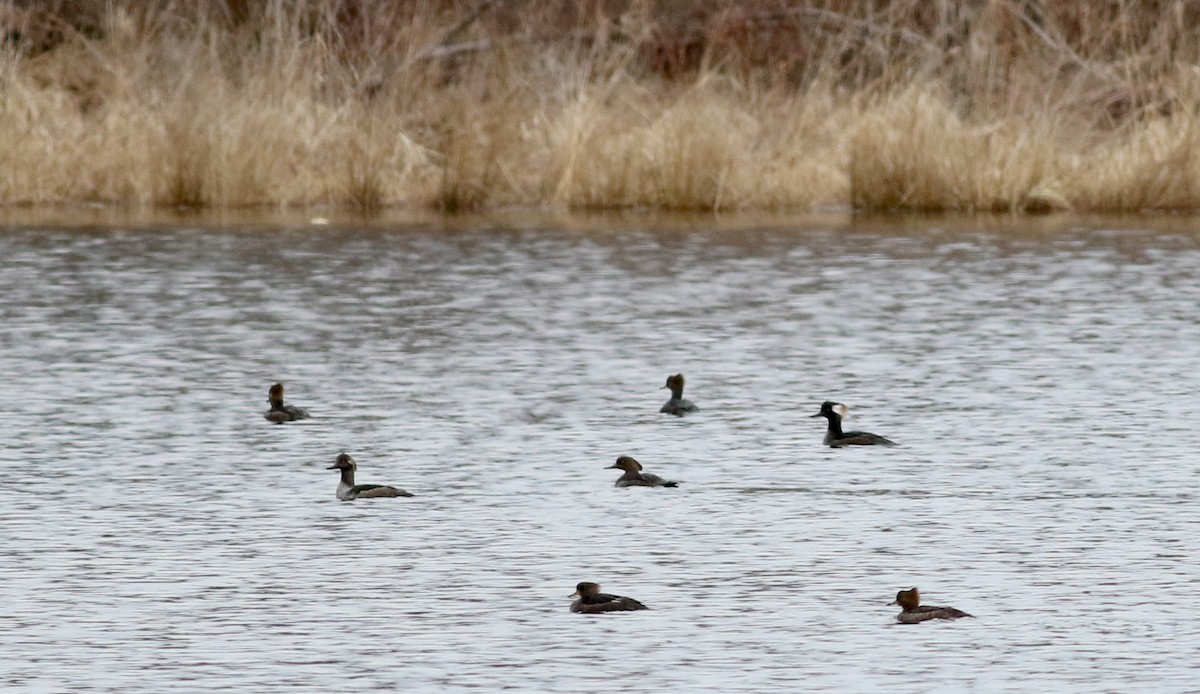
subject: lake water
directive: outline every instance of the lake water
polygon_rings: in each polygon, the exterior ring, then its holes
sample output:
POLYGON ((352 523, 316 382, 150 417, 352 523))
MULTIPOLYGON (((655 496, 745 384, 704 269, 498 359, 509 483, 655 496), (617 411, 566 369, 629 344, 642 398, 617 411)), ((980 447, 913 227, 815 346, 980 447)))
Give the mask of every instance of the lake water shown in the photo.
POLYGON ((0 605, 0 689, 7 691, 627 691, 1195 691, 1200 637, 1196 592, 1200 550, 1197 369, 1200 351, 1200 221, 1037 222, 850 219, 836 224, 661 224, 633 219, 575 225, 553 223, 141 224, 67 228, 15 223, 0 230, 0 605), (900 448, 822 448, 823 420, 809 418, 827 398, 851 405, 847 426, 888 435, 900 448), (359 482, 401 485, 416 497, 337 502, 332 458, 344 450, 359 460, 359 482), (647 603, 651 611, 591 616, 568 613, 569 595, 583 579, 647 603), (916 585, 927 603, 957 606, 978 618, 896 626, 895 591, 916 585), (678 489, 614 489, 619 454, 682 483, 678 489), (267 387, 278 380, 313 419, 277 427, 263 420, 267 387), (684 418, 659 414, 665 377, 681 371, 701 412, 684 418))

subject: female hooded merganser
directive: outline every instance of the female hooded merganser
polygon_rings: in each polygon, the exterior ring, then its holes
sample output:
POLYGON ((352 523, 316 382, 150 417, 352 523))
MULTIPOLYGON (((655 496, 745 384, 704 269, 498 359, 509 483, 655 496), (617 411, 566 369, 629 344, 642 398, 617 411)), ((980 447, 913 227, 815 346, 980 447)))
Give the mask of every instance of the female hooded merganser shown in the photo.
POLYGON ((902 590, 897 593, 895 601, 889 604, 902 606, 902 611, 897 617, 897 621, 906 624, 914 624, 933 619, 954 619, 974 616, 955 608, 949 607, 923 606, 919 605, 920 597, 918 588, 914 587, 908 590, 902 590))
POLYGON ((570 608, 571 612, 577 612, 589 614, 616 611, 624 611, 645 610, 649 608, 633 598, 617 596, 600 592, 600 585, 590 582, 581 582, 577 584, 576 592, 570 596, 579 598, 573 602, 570 608))
POLYGON ((872 433, 857 431, 843 432, 841 425, 842 418, 848 410, 846 405, 831 401, 825 401, 821 406, 820 412, 810 417, 825 417, 828 421, 827 431, 824 438, 823 443, 831 447, 842 447, 852 445, 872 445, 897 446, 894 442, 884 437, 872 433))
POLYGON ((626 472, 615 483, 616 487, 640 486, 655 487, 677 487, 678 483, 674 481, 668 481, 657 475, 641 473, 643 466, 630 456, 622 456, 617 458, 615 463, 607 469, 621 469, 626 472))
POLYGON ((327 469, 336 469, 341 470, 341 478, 337 488, 336 495, 339 500, 352 500, 360 498, 387 497, 412 497, 412 494, 404 490, 389 486, 368 484, 364 485, 355 485, 355 471, 357 467, 356 462, 350 455, 343 453, 337 456, 334 464, 327 469))
POLYGON ((699 411, 696 405, 690 401, 682 398, 682 394, 685 383, 684 375, 680 374, 676 374, 667 377, 665 385, 659 390, 669 388, 671 391, 671 398, 664 404, 660 410, 661 413, 668 413, 678 416, 682 416, 687 413, 699 411))
POLYGON ((263 416, 270 421, 277 424, 311 417, 306 409, 284 404, 284 388, 281 383, 277 383, 270 387, 268 400, 271 409, 263 416))

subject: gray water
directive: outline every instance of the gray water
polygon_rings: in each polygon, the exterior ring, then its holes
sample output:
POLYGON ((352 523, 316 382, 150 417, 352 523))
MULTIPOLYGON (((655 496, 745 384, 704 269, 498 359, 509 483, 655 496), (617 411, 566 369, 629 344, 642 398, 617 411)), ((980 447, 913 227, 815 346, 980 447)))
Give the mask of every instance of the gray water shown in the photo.
POLYGON ((1068 691, 1195 690, 1199 663, 1196 367, 1200 362, 1200 237, 1181 222, 1166 230, 1063 228, 1029 234, 979 221, 948 230, 937 221, 860 221, 837 227, 677 228, 626 222, 615 228, 389 226, 385 224, 70 229, 14 226, 0 230, 0 606, 0 688, 6 691, 606 691, 1068 691), (823 420, 809 418, 827 398, 851 405, 847 426, 890 436, 900 448, 824 449, 823 420), (332 459, 344 450, 359 460, 359 482, 396 484, 416 497, 337 502, 332 459), (569 595, 582 579, 645 602, 650 611, 589 616, 568 613, 569 595), (896 626, 895 591, 916 585, 927 603, 957 606, 977 619, 896 626), (634 455, 652 472, 682 481, 678 489, 614 489, 616 456, 634 455), (263 420, 267 387, 278 380, 313 419, 277 427, 263 420), (658 413, 666 375, 683 371, 699 413, 681 419, 658 413))

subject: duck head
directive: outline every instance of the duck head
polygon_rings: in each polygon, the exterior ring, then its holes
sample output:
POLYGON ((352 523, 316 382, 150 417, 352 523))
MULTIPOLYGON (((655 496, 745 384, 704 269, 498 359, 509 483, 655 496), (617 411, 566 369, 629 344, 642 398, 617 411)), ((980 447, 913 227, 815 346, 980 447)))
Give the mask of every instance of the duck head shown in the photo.
POLYGON ((819 413, 810 416, 811 418, 822 417, 830 419, 836 416, 840 418, 845 416, 848 411, 848 406, 844 404, 832 401, 826 401, 822 403, 819 413))
POLYGON ((630 472, 640 472, 644 467, 637 461, 631 457, 627 456, 621 456, 617 458, 615 463, 607 469, 621 469, 630 472))
POLYGON ((333 465, 327 468, 331 470, 335 469, 344 470, 356 470, 356 462, 350 455, 343 453, 338 455, 333 465))
POLYGON ((898 592, 894 601, 889 605, 900 605, 904 611, 910 611, 914 609, 919 605, 920 600, 920 596, 917 586, 907 590, 902 590, 898 592))
POLYGON ((599 584, 591 582, 579 582, 576 587, 576 591, 569 597, 586 597, 599 594, 600 590, 599 584))
POLYGON ((680 398, 685 384, 685 380, 683 374, 679 374, 671 375, 667 377, 665 384, 661 389, 670 389, 673 397, 680 398))
POLYGON ((269 388, 268 402, 273 406, 282 406, 284 395, 284 386, 280 383, 276 383, 269 388))

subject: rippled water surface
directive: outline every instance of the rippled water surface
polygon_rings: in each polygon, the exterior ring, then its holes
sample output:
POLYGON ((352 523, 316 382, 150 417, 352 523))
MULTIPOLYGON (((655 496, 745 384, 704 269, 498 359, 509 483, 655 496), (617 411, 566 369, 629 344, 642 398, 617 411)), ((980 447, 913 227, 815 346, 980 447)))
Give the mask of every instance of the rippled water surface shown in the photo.
POLYGON ((0 689, 76 692, 430 690, 626 691, 1070 691, 1195 690, 1199 547, 1196 370, 1200 360, 1200 237, 1178 222, 1169 230, 1069 228, 1029 234, 976 221, 964 230, 866 220, 830 228, 658 229, 651 223, 581 229, 358 225, 60 229, 17 225, 0 230, 0 604, 0 689), (900 448, 822 448, 823 420, 809 418, 827 398, 851 405, 849 425, 893 437, 900 448), (331 462, 343 450, 358 458, 360 481, 402 485, 416 497, 337 502, 331 462), (646 602, 652 611, 594 616, 570 614, 568 596, 582 579, 646 602), (895 626, 894 592, 917 584, 928 603, 954 605, 977 619, 895 626), (613 459, 624 453, 682 484, 676 489, 614 489, 613 459), (264 421, 266 387, 278 380, 313 419, 277 427, 264 421), (700 412, 682 419, 658 414, 665 376, 682 371, 700 412))

